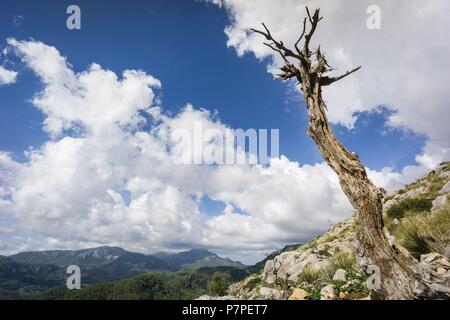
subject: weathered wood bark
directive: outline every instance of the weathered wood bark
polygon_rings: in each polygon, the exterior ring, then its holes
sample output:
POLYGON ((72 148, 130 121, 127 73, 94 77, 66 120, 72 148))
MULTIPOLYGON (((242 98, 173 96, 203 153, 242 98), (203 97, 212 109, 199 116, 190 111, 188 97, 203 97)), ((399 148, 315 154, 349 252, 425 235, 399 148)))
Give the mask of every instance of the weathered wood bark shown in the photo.
POLYGON ((371 265, 378 267, 381 272, 380 278, 381 286, 372 292, 372 297, 378 299, 409 299, 429 297, 434 293, 430 286, 429 275, 421 270, 416 262, 406 253, 398 248, 396 244, 389 240, 385 232, 382 215, 384 190, 375 186, 368 177, 365 168, 355 153, 350 152, 338 141, 329 125, 326 113, 326 106, 322 98, 322 87, 333 83, 357 71, 360 67, 347 72, 341 76, 335 77, 324 76, 331 69, 319 48, 312 53, 309 48, 310 41, 321 18, 317 9, 312 17, 306 7, 307 17, 303 21, 303 29, 299 39, 294 45, 295 51, 288 48, 280 41, 274 39, 267 27, 263 24, 265 31, 252 30, 263 35, 271 42, 265 44, 280 54, 285 63, 277 77, 284 80, 295 78, 300 84, 308 110, 308 127, 307 134, 314 140, 325 160, 338 176, 342 188, 356 212, 358 228, 357 232, 359 264, 363 267, 371 265), (304 37, 304 43, 302 49, 297 46, 304 37), (306 32, 308 22, 310 27, 306 32))

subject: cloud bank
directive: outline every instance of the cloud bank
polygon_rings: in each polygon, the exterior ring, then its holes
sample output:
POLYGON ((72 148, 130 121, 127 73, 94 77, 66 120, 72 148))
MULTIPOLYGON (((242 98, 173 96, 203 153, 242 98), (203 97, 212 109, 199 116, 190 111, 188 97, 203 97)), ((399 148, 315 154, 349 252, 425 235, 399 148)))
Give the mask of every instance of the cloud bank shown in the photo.
POLYGON ((19 228, 22 232, 2 243, 2 253, 29 249, 85 247, 104 244, 115 245, 143 252, 204 246, 240 259, 245 254, 248 263, 284 243, 303 241, 324 230, 332 223, 351 215, 351 207, 339 187, 337 177, 325 164, 305 165, 301 166, 283 156, 272 160, 268 166, 254 165, 176 165, 173 158, 174 142, 170 139, 172 131, 180 129, 191 130, 193 122, 201 123, 203 128, 215 129, 224 132, 228 127, 205 109, 197 109, 188 104, 177 114, 168 117, 159 105, 156 96, 161 84, 157 79, 139 70, 125 70, 120 76, 93 63, 86 71, 75 72, 57 49, 37 41, 20 41, 9 39, 9 44, 27 67, 33 71, 43 84, 42 90, 33 97, 32 102, 45 116, 43 128, 51 138, 39 148, 27 150, 25 162, 16 162, 9 153, 0 152, 0 212, 4 218, 15 222, 3 229, 19 228), (224 211, 217 216, 210 216, 199 208, 204 196, 226 204, 224 211))

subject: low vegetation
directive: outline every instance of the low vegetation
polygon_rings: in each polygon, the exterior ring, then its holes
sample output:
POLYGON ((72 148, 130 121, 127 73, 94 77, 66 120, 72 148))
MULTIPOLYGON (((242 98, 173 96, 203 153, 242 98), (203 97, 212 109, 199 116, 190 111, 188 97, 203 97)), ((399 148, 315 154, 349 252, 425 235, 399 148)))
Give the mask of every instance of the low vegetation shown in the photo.
POLYGON ((226 294, 228 287, 230 283, 230 274, 225 272, 215 272, 212 277, 209 281, 207 285, 207 288, 210 295, 217 296, 221 296, 226 294))
POLYGON ((157 300, 180 299, 194 299, 205 294, 210 294, 219 295, 224 294, 230 282, 242 280, 247 274, 244 270, 241 270, 230 267, 217 267, 213 268, 202 268, 194 270, 182 270, 178 272, 160 271, 154 271, 141 275, 118 281, 97 284, 84 287, 80 290, 69 290, 64 287, 60 287, 52 289, 36 297, 38 299, 61 300, 157 300))
POLYGON ((350 271, 352 270, 356 270, 358 265, 357 266, 357 262, 356 257, 354 253, 351 254, 340 252, 336 254, 330 259, 330 266, 331 272, 329 272, 334 274, 334 272, 338 269, 342 269, 350 271))
POLYGON ((427 198, 411 198, 402 201, 389 207, 386 213, 387 213, 388 217, 392 219, 400 219, 404 217, 409 213, 415 213, 419 212, 428 211, 432 208, 432 200, 427 198))
POLYGON ((324 276, 323 271, 319 270, 317 270, 309 266, 306 266, 298 276, 298 282, 301 283, 313 283, 315 282, 322 277, 324 276))
POLYGON ((399 241, 401 245, 407 249, 414 257, 419 258, 421 254, 425 254, 431 252, 437 252, 442 253, 445 247, 450 241, 450 206, 446 206, 446 207, 436 212, 412 216, 403 219, 402 223, 397 226, 393 232, 395 236, 399 241))

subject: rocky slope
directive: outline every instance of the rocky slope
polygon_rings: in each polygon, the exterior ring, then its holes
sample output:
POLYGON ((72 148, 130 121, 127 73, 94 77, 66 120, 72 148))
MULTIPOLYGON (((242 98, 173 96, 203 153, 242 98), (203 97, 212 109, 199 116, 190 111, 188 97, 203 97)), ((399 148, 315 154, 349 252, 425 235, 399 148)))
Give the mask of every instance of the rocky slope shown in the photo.
MULTIPOLYGON (((280 299, 301 300, 367 299, 371 296, 367 284, 368 275, 357 265, 355 254, 356 243, 355 234, 356 228, 355 221, 352 217, 331 227, 327 232, 295 250, 284 252, 267 261, 262 271, 255 273, 243 280, 230 286, 226 297, 203 296, 198 299, 280 299)), ((385 223, 388 230, 407 251, 418 260, 426 270, 441 278, 446 285, 450 287, 450 203, 450 163, 447 162, 417 181, 385 197, 385 223)))

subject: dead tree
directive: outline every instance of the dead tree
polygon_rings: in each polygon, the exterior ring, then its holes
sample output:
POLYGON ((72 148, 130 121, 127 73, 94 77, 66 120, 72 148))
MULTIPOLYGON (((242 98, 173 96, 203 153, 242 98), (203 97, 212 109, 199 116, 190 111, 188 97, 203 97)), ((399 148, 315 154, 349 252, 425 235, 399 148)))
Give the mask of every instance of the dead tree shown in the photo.
POLYGON ((301 33, 292 50, 281 41, 275 40, 267 27, 263 22, 264 31, 250 29, 264 36, 269 41, 264 44, 279 54, 285 63, 277 77, 282 80, 295 79, 299 83, 306 103, 308 115, 308 126, 307 133, 315 142, 325 160, 338 176, 341 187, 355 210, 357 225, 357 238, 358 242, 357 255, 360 266, 364 268, 373 265, 379 267, 381 287, 371 292, 374 299, 410 299, 435 297, 436 291, 434 280, 430 278, 430 274, 422 270, 417 262, 395 244, 385 233, 382 213, 384 189, 376 187, 370 180, 364 167, 355 153, 349 151, 338 141, 329 124, 326 113, 326 106, 322 98, 322 87, 330 85, 358 71, 360 66, 339 76, 331 76, 325 75, 332 70, 319 46, 316 50, 310 51, 310 43, 318 24, 322 19, 317 8, 312 16, 306 7, 307 17, 303 20, 301 33), (302 41, 301 49, 299 46, 302 41))

